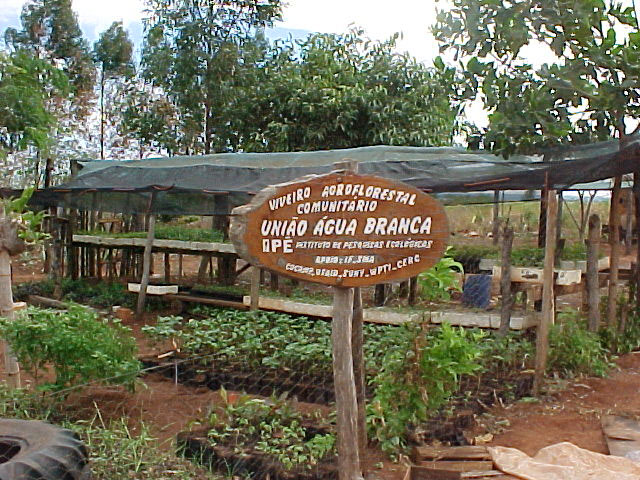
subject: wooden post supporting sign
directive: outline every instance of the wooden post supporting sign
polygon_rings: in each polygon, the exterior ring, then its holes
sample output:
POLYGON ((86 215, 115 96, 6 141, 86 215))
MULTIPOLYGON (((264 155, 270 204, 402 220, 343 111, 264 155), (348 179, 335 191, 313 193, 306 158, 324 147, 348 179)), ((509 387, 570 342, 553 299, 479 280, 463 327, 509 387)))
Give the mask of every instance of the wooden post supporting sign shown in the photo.
POLYGON ((258 268, 265 268, 275 274, 334 287, 332 331, 332 348, 337 417, 337 440, 340 480, 357 480, 362 478, 361 462, 366 448, 364 363, 362 326, 363 314, 360 287, 387 283, 411 278, 414 285, 417 274, 433 266, 444 253, 449 233, 447 220, 442 206, 430 196, 412 187, 377 177, 356 174, 357 166, 352 161, 333 165, 337 170, 328 174, 311 176, 285 184, 270 186, 258 193, 249 204, 233 209, 230 236, 239 255, 255 267, 252 298, 257 297, 258 268))
POLYGON ((537 330, 534 387, 534 394, 537 395, 541 389, 547 362, 550 326, 554 323, 554 263, 556 239, 555 233, 557 209, 557 199, 555 190, 550 189, 546 191, 547 195, 546 206, 547 206, 546 219, 545 252, 544 262, 543 281, 542 313, 537 330))

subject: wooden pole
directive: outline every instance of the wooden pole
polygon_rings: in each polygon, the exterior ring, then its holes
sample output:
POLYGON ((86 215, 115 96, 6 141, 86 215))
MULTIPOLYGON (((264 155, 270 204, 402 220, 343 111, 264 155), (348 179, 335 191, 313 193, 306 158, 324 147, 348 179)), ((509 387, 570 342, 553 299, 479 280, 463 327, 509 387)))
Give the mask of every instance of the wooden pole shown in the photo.
MULTIPOLYGON (((5 249, 0 249, 0 316, 7 318, 10 321, 14 320, 15 316, 12 292, 11 283, 11 262, 9 253, 5 249)), ((19 364, 8 343, 2 338, 0 345, 4 354, 4 362, 8 385, 12 388, 20 388, 21 384, 19 364)))
POLYGON ((361 461, 365 458, 367 445, 366 418, 365 377, 364 341, 363 326, 363 308, 361 290, 360 288, 354 288, 353 313, 351 342, 352 340, 352 349, 354 376, 357 406, 357 430, 358 440, 357 444, 361 461))
MULTIPOLYGON (((146 292, 149 281, 149 277, 151 268, 153 243, 155 232, 156 214, 150 214, 149 219, 148 230, 144 249, 143 260, 143 268, 139 294, 137 303, 136 316, 138 320, 141 320, 143 315, 146 297, 146 292)), ((149 210, 150 210, 155 196, 154 192, 151 197, 149 210)))
POLYGON ((333 302, 332 339, 333 369, 337 416, 337 443, 339 480, 354 480, 362 478, 358 445, 358 427, 357 423, 358 413, 357 399, 354 374, 352 350, 352 329, 354 301, 354 291, 350 288, 335 287, 333 302))
POLYGON ((634 197, 634 208, 636 231, 638 232, 636 238, 636 264, 635 277, 633 281, 635 284, 635 301, 636 309, 640 309, 640 173, 634 171, 634 181, 633 185, 634 197))
POLYGON ((417 277, 411 277, 409 281, 409 291, 408 304, 411 306, 415 305, 417 301, 418 282, 417 277))
POLYGON ((261 268, 253 266, 251 274, 250 297, 250 310, 259 310, 259 298, 260 280, 261 268))
POLYGON ((620 250, 620 238, 619 234, 620 220, 619 213, 620 209, 621 175, 614 178, 614 184, 611 197, 609 225, 610 261, 610 268, 607 304, 607 316, 606 320, 608 326, 615 328, 617 321, 617 303, 619 272, 620 250))
POLYGON ((165 253, 164 256, 164 280, 167 284, 171 282, 171 272, 170 257, 170 253, 165 253))
POLYGON ((555 190, 548 189, 546 204, 547 205, 546 218, 545 253, 544 262, 543 283, 542 313, 537 330, 534 387, 534 395, 538 395, 542 385, 546 368, 548 352, 548 341, 550 327, 554 322, 554 294, 553 290, 554 282, 554 264, 556 237, 555 234, 557 210, 557 199, 555 190))
POLYGON ((633 215, 634 195, 631 189, 627 189, 625 203, 626 207, 625 224, 625 255, 630 255, 632 251, 633 235, 633 215))
POLYGON ((492 234, 492 242, 494 245, 498 245, 499 231, 500 226, 499 207, 499 203, 500 194, 499 190, 494 190, 493 211, 492 234))
POLYGON ((501 278, 500 284, 501 292, 501 318, 499 330, 499 335, 504 336, 509 331, 512 307, 513 307, 513 296, 511 290, 511 254, 514 235, 514 230, 507 224, 504 225, 502 237, 502 255, 501 278))
POLYGON ((598 258, 601 230, 600 219, 597 214, 592 214, 589 219, 589 227, 587 245, 587 262, 586 285, 588 312, 588 326, 590 331, 595 332, 599 329, 600 323, 600 311, 599 304, 600 298, 599 289, 598 266, 598 258))

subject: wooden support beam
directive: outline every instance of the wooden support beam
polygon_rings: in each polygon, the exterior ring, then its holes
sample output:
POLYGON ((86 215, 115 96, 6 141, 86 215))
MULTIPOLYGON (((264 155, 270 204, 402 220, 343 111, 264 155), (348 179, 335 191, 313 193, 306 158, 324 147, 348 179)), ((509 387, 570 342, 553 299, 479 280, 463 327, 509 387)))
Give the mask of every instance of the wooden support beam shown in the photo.
POLYGON ((171 283, 171 270, 170 257, 170 253, 164 253, 164 281, 167 283, 171 283))
POLYGON ((364 317, 361 290, 360 288, 354 288, 353 312, 352 325, 352 334, 351 338, 356 397, 357 403, 357 424, 358 446, 360 458, 364 458, 367 446, 366 417, 365 378, 365 363, 363 347, 364 343, 363 327, 364 317))
POLYGON ((501 317, 499 331, 500 336, 506 335, 509 330, 510 325, 511 313, 513 306, 513 296, 511 290, 511 256, 514 234, 513 228, 505 224, 502 235, 502 258, 500 286, 501 294, 501 317))
POLYGON ((141 320, 143 315, 146 297, 146 292, 149 280, 152 258, 152 249, 155 232, 156 215, 152 214, 149 219, 148 232, 143 257, 143 267, 140 291, 138 295, 136 314, 137 319, 141 320))
POLYGON ((618 289, 619 274, 620 254, 620 208, 621 186, 621 176, 614 177, 614 184, 611 197, 609 225, 610 261, 610 269, 608 293, 606 322, 609 327, 616 328, 617 324, 617 311, 618 289))
POLYGON ((599 329, 600 323, 600 308, 599 303, 600 299, 598 271, 598 258, 601 230, 600 217, 596 214, 592 214, 589 219, 588 223, 589 227, 587 245, 587 261, 586 284, 586 291, 588 310, 588 326, 590 331, 595 332, 599 329))
POLYGON ((553 290, 554 286, 554 263, 556 239, 555 233, 557 210, 557 199, 555 190, 548 189, 546 203, 547 207, 546 216, 545 248, 543 284, 542 315, 537 330, 534 387, 534 394, 538 395, 542 386, 546 367, 548 352, 549 333, 550 327, 554 322, 554 294, 553 290))
POLYGON ((357 423, 358 413, 357 399, 354 375, 352 349, 352 321, 354 302, 354 291, 350 288, 334 287, 332 336, 333 369, 337 416, 337 443, 339 480, 354 480, 363 478, 360 465, 359 449, 355 448, 358 443, 358 427, 357 423))
POLYGON ((492 231, 492 243, 497 246, 498 242, 500 225, 499 208, 499 204, 500 194, 499 190, 495 190, 494 193, 493 208, 492 231))
POLYGON ((261 268, 254 266, 252 269, 251 276, 250 295, 251 299, 250 308, 253 311, 258 310, 259 306, 259 294, 260 284, 261 268))
POLYGON ((418 291, 418 281, 417 277, 411 277, 409 281, 409 291, 408 304, 411 306, 415 305, 417 301, 418 291))

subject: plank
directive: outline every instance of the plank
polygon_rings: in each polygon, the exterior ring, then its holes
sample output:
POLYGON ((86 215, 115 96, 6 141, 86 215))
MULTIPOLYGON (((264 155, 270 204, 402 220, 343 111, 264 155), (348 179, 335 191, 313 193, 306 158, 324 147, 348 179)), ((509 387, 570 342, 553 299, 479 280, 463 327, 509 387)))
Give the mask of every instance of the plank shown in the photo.
POLYGON ((182 294, 168 294, 164 296, 168 300, 175 300, 184 302, 195 303, 199 303, 207 305, 212 305, 217 306, 234 308, 242 310, 247 310, 249 306, 239 302, 233 301, 213 298, 182 294))
MULTIPOLYGON (((158 239, 153 239, 153 249, 170 249, 199 252, 213 252, 235 254, 236 252, 234 247, 231 243, 213 242, 196 242, 176 240, 158 239)), ((73 243, 82 244, 97 245, 113 247, 133 247, 144 248, 146 242, 146 238, 118 238, 89 235, 80 235, 74 234, 72 237, 73 243)))
POLYGON ((412 459, 415 463, 429 459, 446 460, 487 460, 491 459, 486 446, 417 446, 413 448, 412 459))
POLYGON ((407 471, 404 480, 464 480, 468 479, 479 480, 520 480, 516 477, 496 470, 474 471, 463 472, 435 469, 413 465, 411 465, 407 471))
POLYGON ((434 469, 463 472, 472 471, 484 471, 493 469, 493 462, 490 460, 438 460, 436 461, 423 461, 418 464, 418 466, 434 469))
MULTIPOLYGON (((516 282, 536 284, 543 284, 544 268, 528 267, 516 267, 512 266, 510 272, 512 282, 516 282)), ((555 285, 571 285, 580 283, 582 276, 582 271, 578 269, 573 270, 553 269, 556 274, 555 285)), ((501 267, 495 265, 492 270, 492 275, 497 279, 501 279, 501 267)))

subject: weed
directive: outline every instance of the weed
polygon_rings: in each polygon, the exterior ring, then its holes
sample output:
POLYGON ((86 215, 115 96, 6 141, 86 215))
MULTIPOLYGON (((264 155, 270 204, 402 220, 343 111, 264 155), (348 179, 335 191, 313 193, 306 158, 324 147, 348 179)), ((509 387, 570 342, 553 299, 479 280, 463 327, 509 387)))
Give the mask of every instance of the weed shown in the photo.
POLYGON ((139 370, 139 364, 135 356, 137 348, 129 329, 117 323, 98 319, 96 314, 83 307, 71 305, 67 313, 57 311, 30 307, 14 320, 0 319, 0 334, 7 340, 19 361, 37 380, 42 372, 51 367, 55 373, 55 379, 53 383, 42 386, 43 388, 58 390, 71 386, 97 380, 131 386, 139 370))
POLYGON ((549 351, 548 368, 564 375, 570 376, 582 374, 604 376, 612 365, 607 350, 602 344, 598 334, 588 331, 584 321, 578 318, 575 312, 567 312, 558 315, 558 322, 551 327, 549 339, 549 351))

